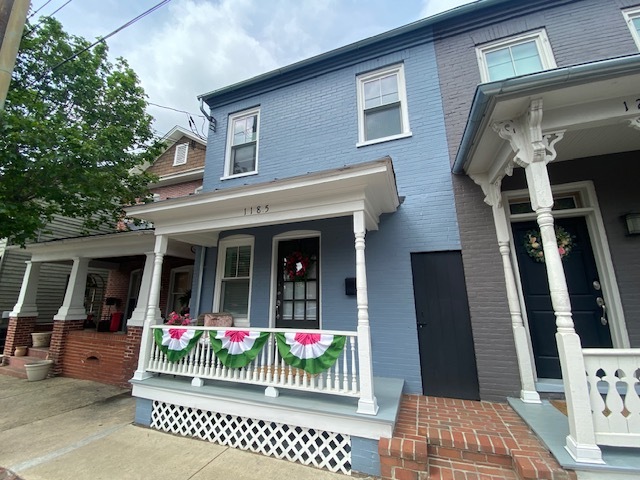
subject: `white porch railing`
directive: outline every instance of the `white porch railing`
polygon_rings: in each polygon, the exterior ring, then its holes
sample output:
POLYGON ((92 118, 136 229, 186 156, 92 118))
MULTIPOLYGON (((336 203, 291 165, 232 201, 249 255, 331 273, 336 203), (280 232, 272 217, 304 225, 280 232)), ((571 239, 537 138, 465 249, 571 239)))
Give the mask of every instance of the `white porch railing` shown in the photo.
POLYGON ((584 359, 587 377, 593 423, 597 444, 611 446, 640 447, 640 398, 639 393, 640 385, 640 349, 583 349, 584 359))
MULTIPOLYGON (((280 355, 276 346, 275 333, 291 333, 291 329, 259 328, 223 328, 227 330, 262 332, 269 332, 268 340, 256 358, 246 366, 241 368, 231 368, 224 366, 215 353, 211 345, 208 332, 212 330, 221 330, 221 327, 174 327, 200 331, 204 333, 193 349, 183 359, 172 363, 154 342, 146 370, 150 372, 183 376, 193 378, 192 385, 201 385, 201 379, 207 379, 259 385, 267 387, 282 388, 353 397, 360 397, 360 381, 358 363, 357 332, 314 330, 296 330, 296 332, 335 335, 342 335, 346 337, 345 345, 341 355, 333 366, 324 372, 312 375, 300 369, 287 365, 280 355)), ((154 325, 152 329, 166 328, 166 325, 154 325)))

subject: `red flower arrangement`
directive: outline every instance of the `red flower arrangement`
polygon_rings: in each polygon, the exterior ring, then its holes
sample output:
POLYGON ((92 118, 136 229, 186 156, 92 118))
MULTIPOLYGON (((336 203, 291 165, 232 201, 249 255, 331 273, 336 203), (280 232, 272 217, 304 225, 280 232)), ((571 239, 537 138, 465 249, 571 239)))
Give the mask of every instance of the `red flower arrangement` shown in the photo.
POLYGON ((168 318, 167 325, 176 326, 189 326, 191 321, 190 314, 180 315, 174 311, 169 314, 168 318))
POLYGON ((294 251, 284 259, 284 270, 289 279, 294 281, 299 280, 304 280, 306 277, 308 272, 308 268, 311 262, 310 258, 306 255, 299 251, 294 251))

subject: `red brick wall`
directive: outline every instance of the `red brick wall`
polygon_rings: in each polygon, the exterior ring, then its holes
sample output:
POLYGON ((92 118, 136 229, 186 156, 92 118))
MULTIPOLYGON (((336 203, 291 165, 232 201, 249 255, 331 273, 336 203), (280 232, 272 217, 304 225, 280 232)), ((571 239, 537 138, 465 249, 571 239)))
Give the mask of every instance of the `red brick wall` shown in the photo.
POLYGON ((127 381, 132 377, 137 367, 139 353, 143 328, 141 327, 129 327, 127 331, 127 340, 124 352, 123 373, 124 380, 127 381))
POLYGON ((61 373, 64 360, 65 351, 70 334, 75 331, 81 331, 83 328, 84 320, 69 320, 61 321, 54 321, 53 329, 53 333, 49 350, 49 358, 54 361, 53 374, 57 375, 61 373))
POLYGON ((164 200, 170 198, 176 198, 189 195, 194 194, 195 190, 201 186, 202 186, 202 179, 198 180, 192 181, 178 184, 155 188, 152 190, 154 194, 158 194, 160 200, 164 200))
POLYGON ((16 346, 31 346, 32 344, 31 333, 34 332, 37 317, 10 317, 8 327, 4 350, 3 354, 7 356, 13 355, 16 346))

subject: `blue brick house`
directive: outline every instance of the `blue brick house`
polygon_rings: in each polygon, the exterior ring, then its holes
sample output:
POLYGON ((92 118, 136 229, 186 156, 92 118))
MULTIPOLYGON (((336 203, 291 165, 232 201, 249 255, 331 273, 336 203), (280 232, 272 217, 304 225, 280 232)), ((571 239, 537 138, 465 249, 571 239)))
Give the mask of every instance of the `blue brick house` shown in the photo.
POLYGON ((199 195, 129 208, 128 214, 154 223, 156 236, 155 273, 150 282, 150 307, 137 370, 133 380, 133 394, 138 397, 137 422, 167 431, 191 435, 339 471, 378 473, 377 439, 392 435, 401 393, 424 393, 478 399, 477 377, 466 297, 432 30, 428 23, 398 29, 201 96, 203 104, 211 113, 203 187, 199 195), (190 312, 205 325, 188 328, 205 334, 185 359, 172 363, 152 340, 152 331, 167 329, 157 324, 151 304, 157 301, 164 251, 168 240, 188 243, 196 254, 190 312), (330 370, 313 376, 284 364, 282 353, 275 346, 274 334, 284 331, 346 336, 346 346, 330 370), (234 324, 228 331, 266 332, 270 338, 249 366, 235 369, 220 365, 207 340, 212 325, 227 318, 230 313, 234 324), (232 423, 234 432, 220 434, 232 423))

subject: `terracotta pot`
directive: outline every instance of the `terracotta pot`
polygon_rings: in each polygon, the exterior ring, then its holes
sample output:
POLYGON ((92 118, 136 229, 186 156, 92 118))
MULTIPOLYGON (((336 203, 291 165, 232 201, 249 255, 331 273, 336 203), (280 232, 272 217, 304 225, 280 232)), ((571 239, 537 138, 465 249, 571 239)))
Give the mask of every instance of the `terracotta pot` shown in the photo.
POLYGON ((26 346, 17 346, 16 348, 15 346, 14 356, 19 357, 26 356, 27 354, 28 347, 26 346))
POLYGON ((37 332, 35 333, 31 333, 33 347, 38 348, 49 347, 51 342, 52 332, 37 332))

